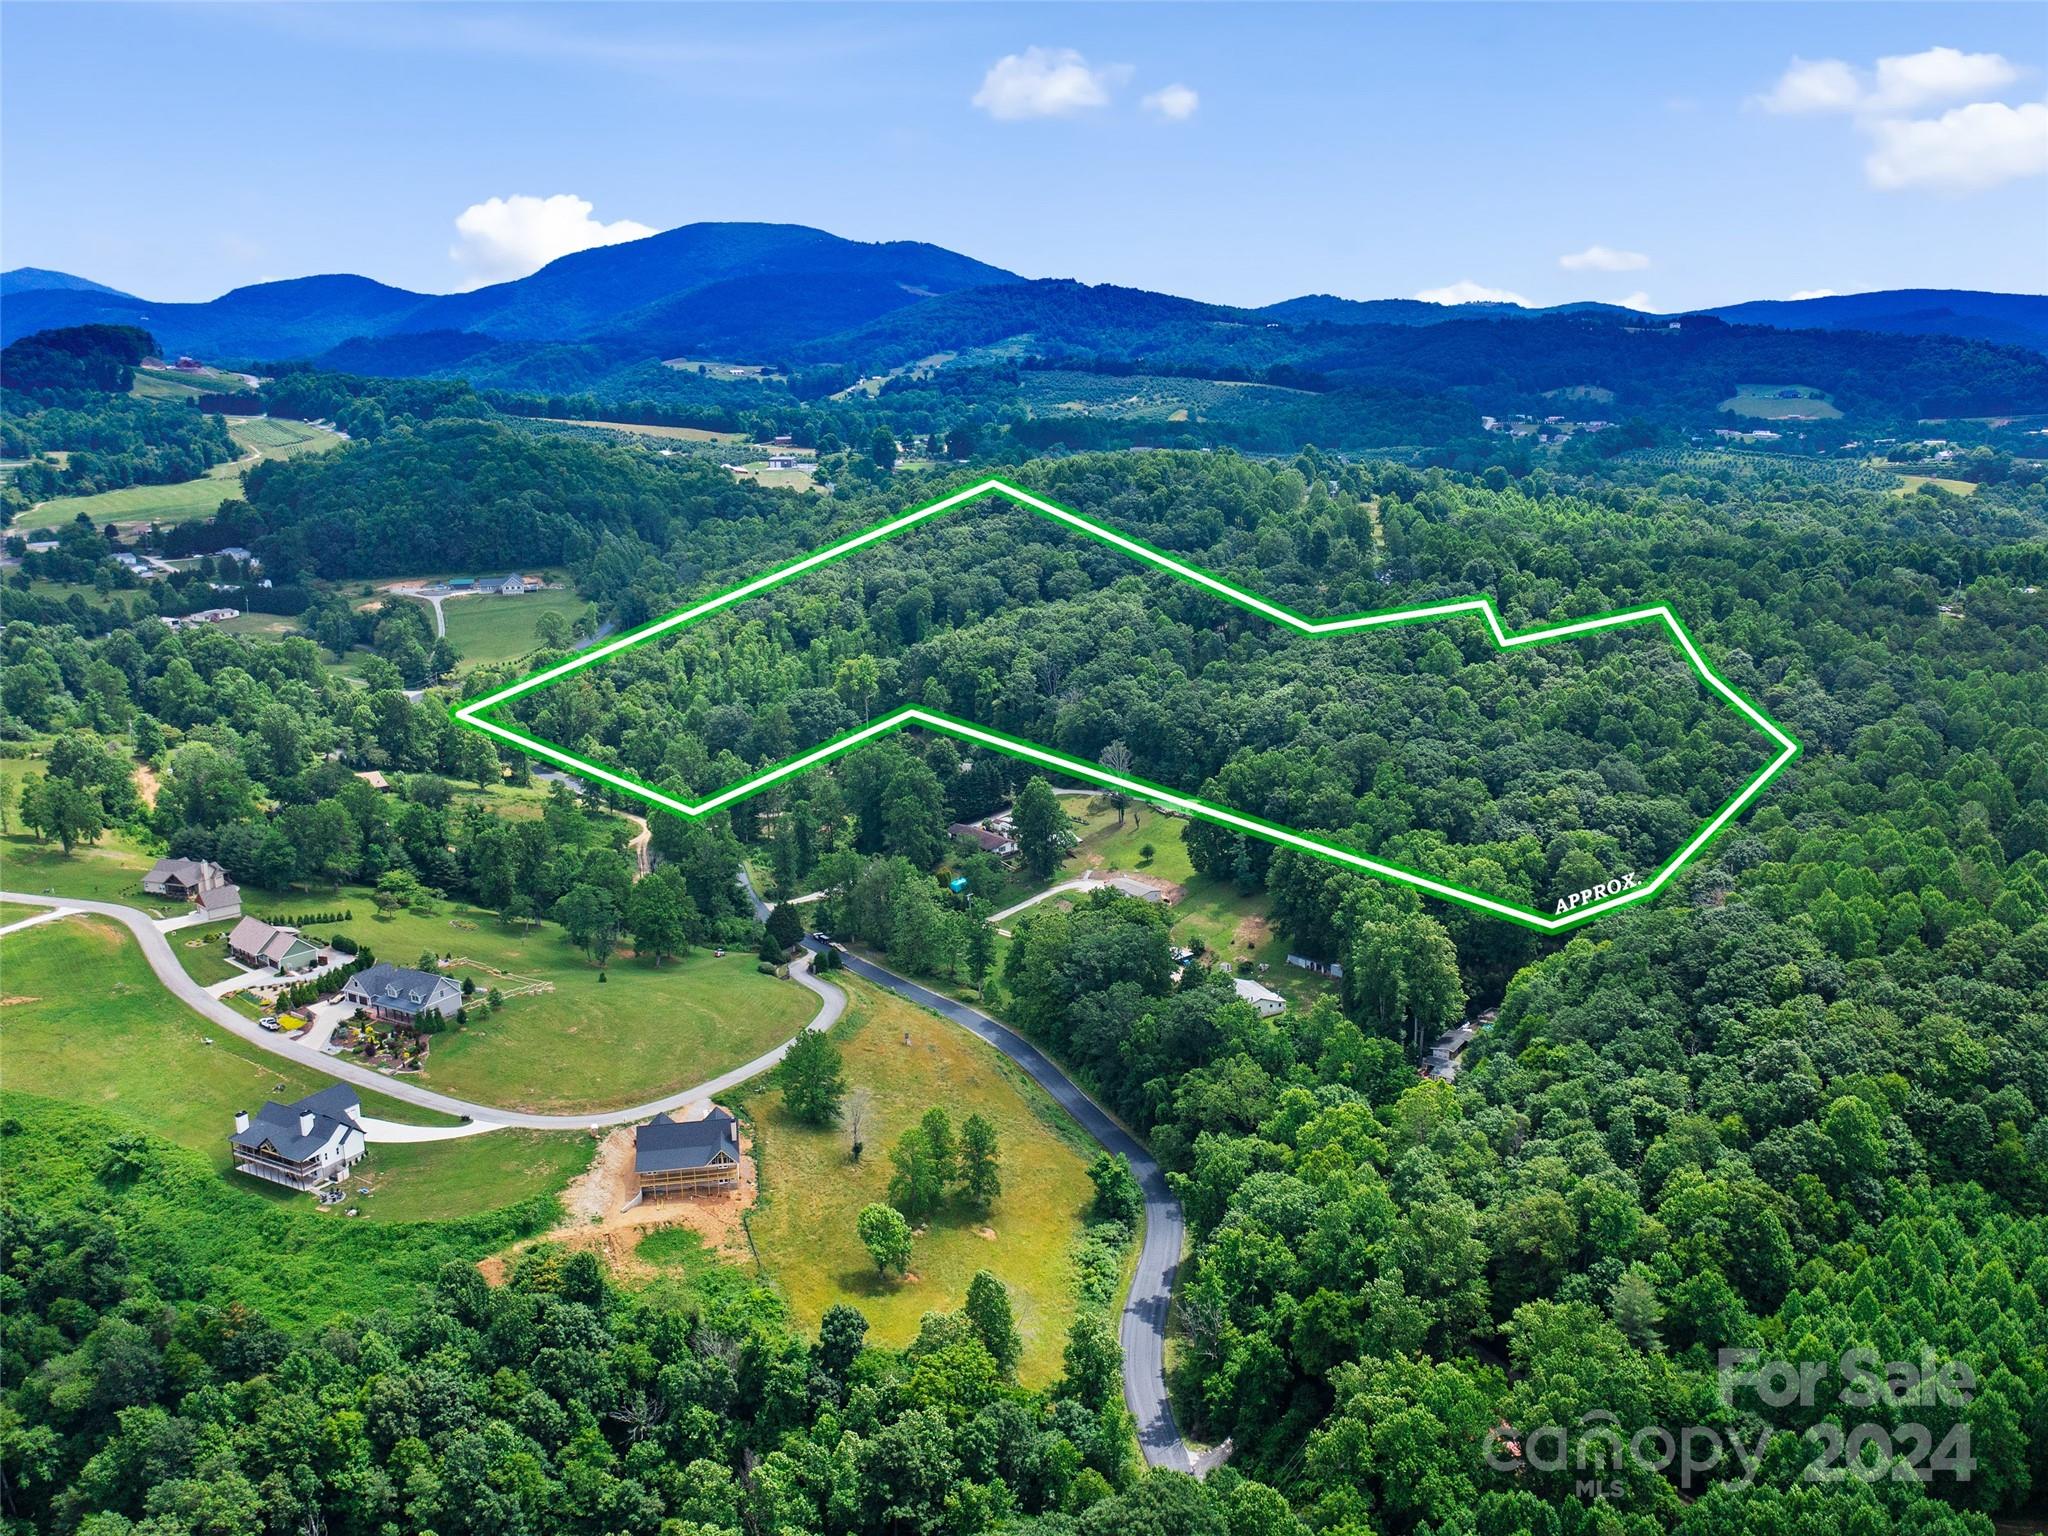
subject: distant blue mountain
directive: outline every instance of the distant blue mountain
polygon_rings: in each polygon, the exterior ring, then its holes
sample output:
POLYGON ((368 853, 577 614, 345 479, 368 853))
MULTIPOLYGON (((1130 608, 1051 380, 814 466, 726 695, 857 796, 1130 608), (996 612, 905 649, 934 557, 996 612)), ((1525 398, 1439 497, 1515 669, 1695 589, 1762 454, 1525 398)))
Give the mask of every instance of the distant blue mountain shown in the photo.
MULTIPOLYGON (((494 350, 574 344, 610 358, 718 357, 737 361, 903 359, 1015 338, 1104 353, 1127 349, 1161 325, 1293 331, 1569 318, 1634 326, 1668 319, 1592 302, 1537 309, 1507 304, 1442 305, 1402 299, 1361 301, 1314 294, 1247 311, 1138 290, 1035 281, 926 243, 850 241, 803 225, 701 222, 631 242, 569 254, 525 278, 461 294, 423 295, 355 276, 329 275, 242 287, 206 304, 155 303, 62 273, 24 267, 0 276, 0 344, 41 329, 97 322, 143 326, 168 350, 220 360, 322 357, 414 373, 494 350)), ((2048 351, 2048 296, 1940 290, 1902 290, 1791 301, 1757 301, 1695 311, 1730 322, 1783 329, 1953 336, 2048 351)))
POLYGON ((1963 290, 1907 289, 1782 301, 1751 301, 1700 311, 1736 323, 1788 329, 1852 330, 1914 335, 1943 334, 2048 351, 2048 296, 1963 290))
POLYGON ((0 297, 11 297, 17 294, 35 291, 63 291, 95 293, 125 298, 130 296, 108 286, 66 273, 35 267, 21 267, 0 273, 0 297))

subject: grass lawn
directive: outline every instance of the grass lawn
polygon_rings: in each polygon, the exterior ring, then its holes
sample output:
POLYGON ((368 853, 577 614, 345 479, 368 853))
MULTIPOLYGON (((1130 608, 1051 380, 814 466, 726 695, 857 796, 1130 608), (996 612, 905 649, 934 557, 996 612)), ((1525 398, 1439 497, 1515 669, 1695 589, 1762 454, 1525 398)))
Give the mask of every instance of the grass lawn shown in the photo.
POLYGON ((232 919, 175 931, 165 936, 181 966, 194 981, 205 986, 245 973, 242 968, 231 963, 226 957, 225 937, 238 921, 232 919))
POLYGON ((56 842, 39 845, 31 835, 19 832, 0 838, 0 887, 24 892, 123 902, 168 915, 184 909, 183 905, 147 897, 140 890, 140 878, 155 861, 121 832, 108 831, 94 847, 80 846, 67 856, 56 842))
POLYGON ((267 917, 343 905, 356 913, 354 921, 318 928, 347 933, 393 963, 413 966, 424 953, 453 956, 448 974, 473 977, 479 993, 495 985, 509 995, 502 1012, 435 1037, 421 1083, 462 1098, 535 1112, 574 1113, 641 1102, 689 1086, 752 1059, 792 1036, 816 1013, 816 998, 795 984, 759 974, 752 951, 730 952, 720 960, 704 949, 656 968, 634 958, 613 958, 605 983, 555 924, 518 929, 481 910, 446 902, 433 915, 408 912, 379 917, 366 894, 353 890, 337 897, 250 898, 250 908, 267 917), (511 996, 517 987, 544 987, 534 995, 511 996))
POLYGON ((242 463, 219 464, 193 480, 167 485, 137 485, 91 495, 54 498, 20 514, 11 526, 16 531, 59 527, 83 513, 97 526, 112 522, 140 525, 156 522, 167 526, 210 518, 224 500, 239 495, 242 463))
MULTIPOLYGON (((208 1152, 222 1170, 228 1166, 225 1140, 233 1112, 271 1098, 297 1098, 334 1080, 218 1031, 169 995, 156 980, 134 939, 113 919, 82 913, 0 938, 8 997, 0 1012, 8 1088, 95 1107, 145 1121, 152 1132, 208 1152)), ((365 1113, 410 1123, 451 1124, 451 1118, 365 1092, 365 1113)))
POLYGON ((246 451, 255 451, 265 459, 289 458, 308 453, 324 452, 340 446, 345 440, 337 432, 300 421, 269 417, 227 417, 227 422, 231 438, 246 451))
POLYGON ((895 1348, 910 1343, 925 1312, 959 1309, 976 1270, 991 1269, 1009 1288, 1024 1351, 1019 1377, 1030 1386, 1056 1378, 1074 1305, 1071 1256, 1094 1192, 1084 1172, 1096 1149, 1048 1097, 996 1052, 956 1026, 840 972, 833 976, 851 995, 849 1013, 834 1029, 854 1095, 861 1096, 866 1156, 851 1164, 846 1129, 814 1130, 788 1117, 776 1092, 758 1088, 750 1098, 763 1193, 750 1227, 765 1268, 805 1329, 814 1331, 827 1307, 842 1301, 858 1306, 871 1321, 870 1342, 895 1348), (885 1199, 891 1171, 888 1149, 929 1107, 946 1107, 957 1126, 969 1113, 982 1113, 998 1128, 1004 1189, 985 1221, 994 1238, 982 1237, 983 1219, 955 1207, 939 1215, 914 1245, 910 1277, 880 1280, 855 1230, 862 1206, 885 1199))
POLYGON ((227 633, 276 639, 299 633, 295 619, 289 616, 263 613, 247 612, 235 618, 218 622, 211 627, 227 633))
POLYGON ((515 661, 536 649, 535 631, 543 615, 552 612, 571 622, 588 604, 571 589, 532 592, 521 596, 475 596, 444 601, 443 608, 448 637, 468 666, 515 661))
POLYGON ((21 903, 0 901, 0 927, 5 925, 44 913, 50 909, 21 903))

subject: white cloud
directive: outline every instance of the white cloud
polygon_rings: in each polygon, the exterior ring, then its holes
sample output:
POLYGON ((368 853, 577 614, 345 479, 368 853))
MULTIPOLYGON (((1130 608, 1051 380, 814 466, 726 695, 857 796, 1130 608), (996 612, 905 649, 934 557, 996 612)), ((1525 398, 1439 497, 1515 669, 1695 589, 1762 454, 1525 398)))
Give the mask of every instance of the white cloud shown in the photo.
POLYGON ((2003 56, 1993 53, 1965 53, 1948 47, 1935 47, 1916 54, 1879 58, 1875 68, 1875 83, 1867 105, 1878 112, 1907 111, 1938 102, 1968 99, 2006 87, 2019 77, 2019 70, 2003 56))
POLYGON ((1855 69, 1844 61, 1836 59, 1810 61, 1795 57, 1773 89, 1756 100, 1765 110, 1785 114, 1854 110, 1862 100, 1863 85, 1855 69))
POLYGON ((1837 291, 1825 288, 1814 288, 1797 290, 1787 296, 1787 302, 1794 302, 1836 296, 1837 291))
POLYGON ((1807 60, 1795 57, 1771 91, 1755 99, 1767 111, 1784 114, 1831 112, 1885 115, 1906 112, 1942 101, 1952 101, 2001 89, 2018 78, 2021 71, 1999 53, 1965 53, 1949 47, 1934 47, 1915 54, 1882 57, 1867 71, 1840 59, 1807 60))
POLYGON ((1194 115, 1199 106, 1199 93, 1183 83, 1173 83, 1142 98, 1141 105, 1144 109, 1170 121, 1185 121, 1194 115))
POLYGON ((1530 301, 1513 291, 1485 286, 1467 278, 1445 286, 1419 291, 1413 296, 1417 301, 1445 305, 1456 305, 1472 303, 1501 303, 1530 307, 1530 301))
POLYGON ((1032 46, 1020 54, 1006 55, 990 67, 971 103, 999 121, 1068 116, 1107 105, 1113 89, 1130 75, 1128 66, 1091 67, 1079 52, 1070 48, 1054 49, 1032 46))
POLYGON ((1995 102, 1979 102, 1952 109, 1935 119, 1881 121, 1872 126, 1874 145, 1864 164, 1868 181, 1882 191, 1921 187, 1952 192, 1980 191, 2014 179, 2048 174, 2048 102, 2034 102, 2015 107, 1995 102))
POLYGON ((1640 290, 1616 301, 1620 307, 1642 312, 1654 312, 1654 307, 1647 292, 1640 290))
POLYGON ((1610 248, 1599 244, 1594 244, 1579 252, 1559 256, 1559 266, 1567 270, 1615 272, 1646 269, 1651 265, 1650 258, 1644 253, 1610 248))
POLYGON ((494 197, 466 208, 455 220, 458 239, 448 255, 464 271, 466 289, 525 276, 562 256, 585 249, 639 239, 657 233, 653 228, 628 219, 606 224, 592 218, 593 204, 573 194, 558 194, 544 198, 523 194, 504 198, 494 197))

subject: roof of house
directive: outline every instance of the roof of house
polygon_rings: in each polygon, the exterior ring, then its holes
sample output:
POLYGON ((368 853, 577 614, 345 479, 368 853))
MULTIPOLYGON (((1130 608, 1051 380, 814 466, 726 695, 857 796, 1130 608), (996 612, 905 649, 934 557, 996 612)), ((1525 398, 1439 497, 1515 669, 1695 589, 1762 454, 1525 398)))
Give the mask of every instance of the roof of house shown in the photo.
POLYGON ((1163 901, 1165 895, 1158 887, 1132 877, 1118 877, 1107 882, 1111 887, 1125 895, 1149 902, 1157 903, 1163 901))
POLYGON ((735 1118, 725 1110, 716 1106, 701 1120, 676 1121, 664 1112, 636 1130, 635 1163, 636 1173, 663 1172, 710 1166, 720 1153, 736 1163, 739 1152, 735 1118))
POLYGON ((1016 846, 1014 838, 997 832, 993 832, 974 824, 954 824, 948 830, 952 836, 974 841, 986 851, 992 852, 1016 846))
POLYGON ((344 986, 344 995, 364 995, 381 1007, 404 1013, 413 1013, 431 1004, 444 992, 459 992, 455 983, 444 975, 380 962, 358 973, 344 986))
POLYGON ((1278 993, 1256 981, 1245 978, 1237 978, 1232 982, 1238 997, 1253 1003, 1272 1002, 1284 1004, 1285 1000, 1278 993))
POLYGON ((240 897, 238 886, 230 883, 220 885, 200 894, 196 904, 203 910, 211 912, 220 911, 229 907, 239 907, 240 897))
POLYGON ((230 933, 228 943, 231 951, 254 955, 275 964, 286 958, 297 944, 315 947, 294 927, 269 924, 251 916, 242 918, 230 933))
POLYGON ((304 1161, 325 1147, 338 1132, 359 1129, 356 1120, 361 1105, 355 1090, 337 1083, 288 1105, 267 1100, 250 1118, 248 1129, 230 1134, 231 1145, 238 1150, 256 1151, 267 1142, 278 1156, 290 1161, 304 1161), (308 1111, 314 1116, 310 1134, 300 1134, 301 1115, 308 1111))
POLYGON ((158 860, 147 873, 145 880, 157 880, 174 879, 184 886, 194 884, 209 870, 222 874, 226 872, 209 861, 167 857, 158 860))

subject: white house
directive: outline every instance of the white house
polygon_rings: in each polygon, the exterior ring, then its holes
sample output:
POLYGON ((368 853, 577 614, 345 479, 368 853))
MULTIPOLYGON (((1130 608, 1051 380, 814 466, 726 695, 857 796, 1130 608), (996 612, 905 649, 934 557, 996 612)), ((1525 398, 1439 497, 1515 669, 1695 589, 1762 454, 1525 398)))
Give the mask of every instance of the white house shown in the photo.
POLYGON ((1232 983, 1237 996, 1241 999, 1250 1003, 1261 1017, 1273 1017, 1284 1011, 1287 1005, 1285 999, 1259 982, 1246 978, 1235 978, 1232 983))
POLYGON ((266 1101, 255 1116, 237 1111, 230 1146, 237 1171, 305 1192, 343 1180, 367 1150, 357 1093, 344 1085, 336 1084, 289 1105, 266 1101))

